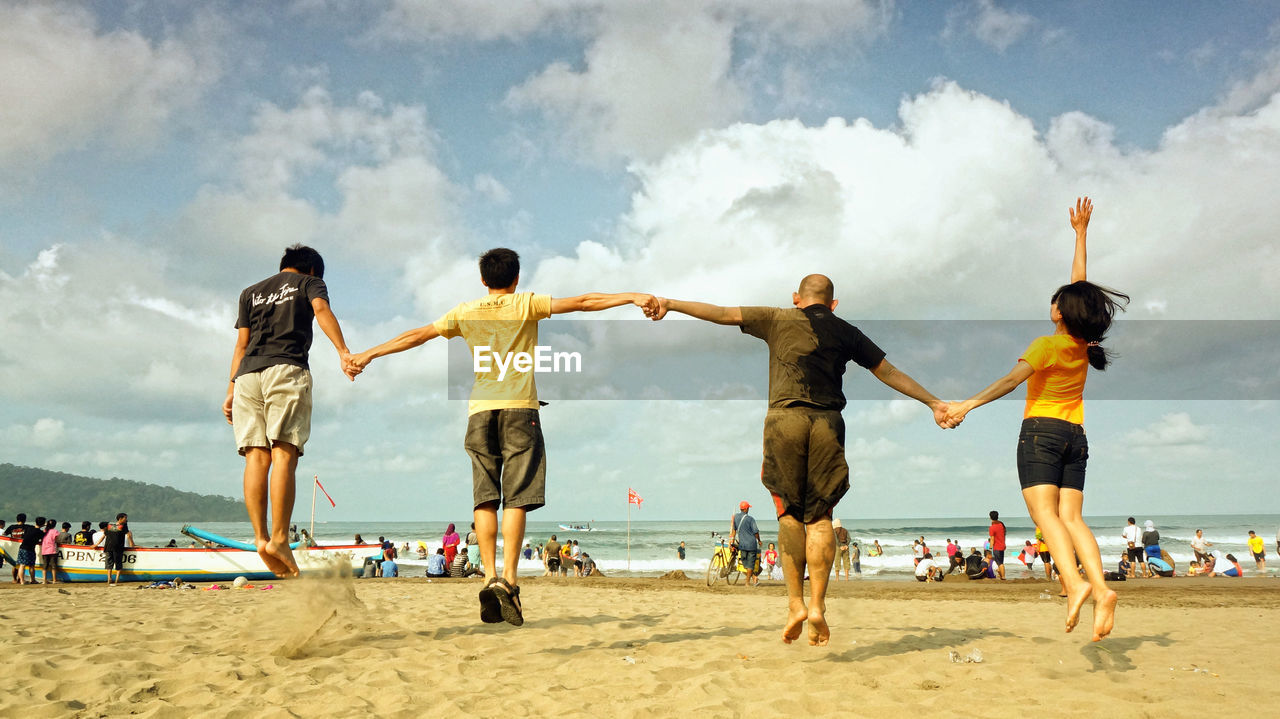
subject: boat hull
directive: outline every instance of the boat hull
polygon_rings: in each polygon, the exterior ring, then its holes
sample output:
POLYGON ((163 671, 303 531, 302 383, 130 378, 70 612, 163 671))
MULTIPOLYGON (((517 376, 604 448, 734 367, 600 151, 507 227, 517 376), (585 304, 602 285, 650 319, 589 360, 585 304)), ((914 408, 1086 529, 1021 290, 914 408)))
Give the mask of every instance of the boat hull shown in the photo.
MULTIPOLYGON (((120 580, 132 582, 168 581, 179 577, 185 582, 213 582, 230 581, 242 576, 251 581, 275 579, 256 552, 232 548, 159 548, 135 547, 125 550, 120 580)), ((371 549, 366 545, 343 545, 294 550, 294 555, 302 574, 321 574, 334 571, 349 571, 354 575, 359 573, 371 549)), ((59 582, 106 582, 105 554, 102 548, 60 544, 58 567, 55 576, 59 582)), ((16 559, 19 542, 0 536, 0 549, 10 564, 16 559)), ((37 563, 36 570, 37 581, 44 581, 44 570, 37 563)))

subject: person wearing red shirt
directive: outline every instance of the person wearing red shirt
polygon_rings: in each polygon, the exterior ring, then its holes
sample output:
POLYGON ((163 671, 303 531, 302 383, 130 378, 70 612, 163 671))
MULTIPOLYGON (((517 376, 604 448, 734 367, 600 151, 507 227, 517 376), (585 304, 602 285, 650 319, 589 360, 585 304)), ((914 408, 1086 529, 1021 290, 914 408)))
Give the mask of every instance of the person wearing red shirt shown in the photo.
POLYGON ((989 514, 992 523, 989 529, 989 540, 993 555, 998 565, 997 574, 1000 580, 1005 580, 1004 557, 1006 546, 1006 529, 1004 523, 1000 521, 998 511, 992 510, 989 514))

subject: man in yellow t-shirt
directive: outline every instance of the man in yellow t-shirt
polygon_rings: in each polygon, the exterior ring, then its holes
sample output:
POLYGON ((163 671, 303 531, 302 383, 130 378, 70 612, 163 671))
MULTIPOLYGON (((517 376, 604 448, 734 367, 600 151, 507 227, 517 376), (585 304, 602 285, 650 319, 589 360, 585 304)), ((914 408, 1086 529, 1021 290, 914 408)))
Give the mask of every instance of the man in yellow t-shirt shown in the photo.
POLYGON ((1248 534, 1249 538, 1247 544, 1255 560, 1257 571, 1265 573, 1266 569, 1265 564, 1265 544, 1263 539, 1259 536, 1253 530, 1249 530, 1248 534))
POLYGON ((479 259, 480 278, 489 291, 484 297, 457 305, 433 323, 400 334, 396 338, 351 357, 347 364, 349 374, 358 374, 375 358, 417 347, 436 337, 463 337, 471 350, 475 380, 469 403, 465 448, 472 462, 475 530, 478 536, 482 565, 493 570, 480 595, 482 621, 489 623, 505 621, 517 626, 524 622, 517 581, 517 568, 528 513, 545 504, 545 455, 534 372, 539 370, 542 349, 538 345, 538 322, 554 314, 602 310, 630 303, 656 313, 658 301, 652 295, 636 293, 608 294, 593 293, 557 299, 545 294, 516 293, 520 271, 519 254, 507 248, 495 248, 483 254, 479 259), (496 571, 497 511, 501 503, 503 510, 504 565, 500 577, 496 571))

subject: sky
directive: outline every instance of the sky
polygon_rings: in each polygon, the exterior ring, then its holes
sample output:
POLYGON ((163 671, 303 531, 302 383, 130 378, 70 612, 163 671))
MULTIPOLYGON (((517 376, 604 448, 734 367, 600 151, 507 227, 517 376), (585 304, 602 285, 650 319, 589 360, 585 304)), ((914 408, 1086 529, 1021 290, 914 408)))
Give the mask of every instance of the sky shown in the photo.
MULTIPOLYGON (((1094 198, 1088 277, 1133 297, 1108 344, 1118 355, 1111 370, 1092 374, 1085 398, 1090 457, 1086 514, 1280 512, 1272 478, 1280 457, 1280 251, 1280 14, 1272 3, 957 2, 953 3, 543 0, 447 2, 308 0, 288 2, 0 2, 0 461, 97 477, 120 477, 238 498, 243 464, 222 414, 239 290, 273 274, 285 246, 304 242, 323 253, 330 300, 352 350, 365 349, 483 294, 475 259, 488 247, 509 246, 522 255, 521 289, 554 295, 631 291, 731 305, 789 306, 800 277, 818 271, 833 278, 841 316, 864 328, 896 365, 947 400, 973 394, 1007 371, 1034 336, 1051 333, 1049 297, 1069 276, 1073 238, 1066 210, 1080 194, 1094 198)), ((543 375, 549 502, 535 519, 573 521, 624 519, 629 486, 646 499, 637 520, 727 517, 741 499, 768 506, 759 476, 767 362, 763 344, 730 328, 674 319, 649 324, 634 307, 543 322, 544 343, 582 354, 582 374, 543 375)), ((297 517, 309 513, 309 478, 317 474, 338 505, 317 507, 317 519, 465 521, 470 512, 470 463, 463 449, 466 377, 445 340, 377 361, 353 384, 340 373, 336 351, 319 332, 310 357, 316 387, 312 437, 300 462, 297 517)), ((836 514, 856 518, 1022 516, 1013 456, 1023 392, 974 412, 958 430, 939 431, 925 406, 892 395, 856 365, 845 375, 851 489, 836 514)))

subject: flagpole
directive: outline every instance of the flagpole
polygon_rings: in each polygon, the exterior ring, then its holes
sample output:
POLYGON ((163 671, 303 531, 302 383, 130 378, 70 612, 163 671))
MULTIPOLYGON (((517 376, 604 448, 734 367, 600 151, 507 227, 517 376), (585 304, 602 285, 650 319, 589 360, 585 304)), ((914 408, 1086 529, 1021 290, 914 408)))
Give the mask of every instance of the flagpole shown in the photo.
POLYGON ((313 540, 315 536, 314 525, 316 497, 316 492, 318 485, 318 474, 313 477, 313 487, 311 508, 310 529, 310 534, 313 540))
POLYGON ((630 531, 631 526, 630 507, 631 505, 630 496, 628 496, 627 507, 627 556, 628 572, 631 572, 631 563, 630 550, 631 546, 630 531))

